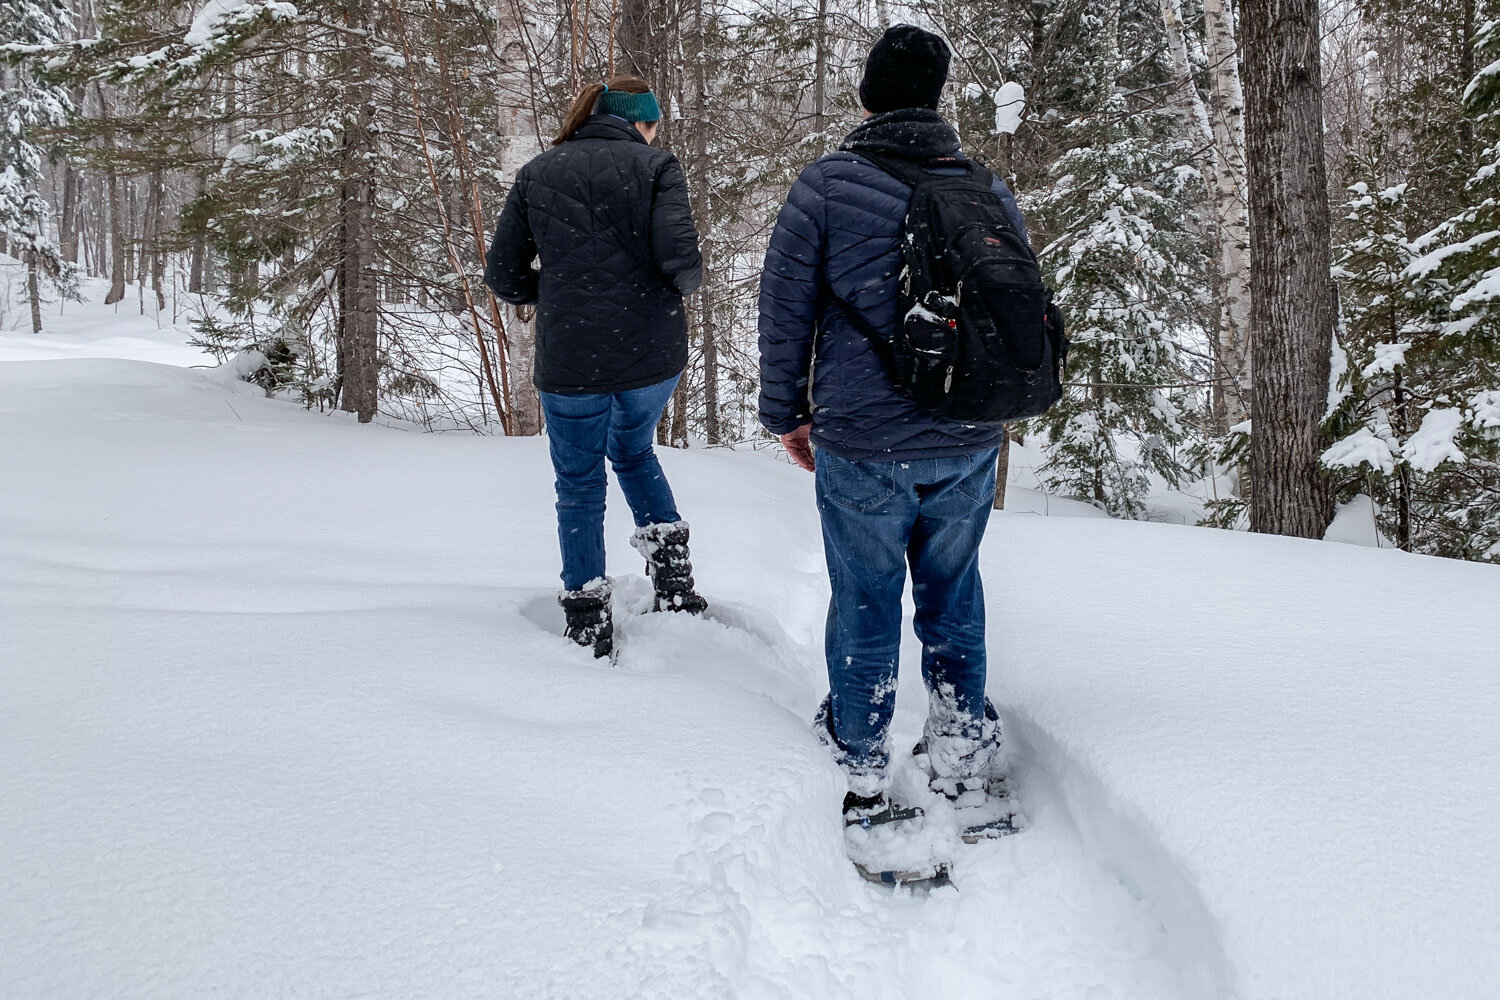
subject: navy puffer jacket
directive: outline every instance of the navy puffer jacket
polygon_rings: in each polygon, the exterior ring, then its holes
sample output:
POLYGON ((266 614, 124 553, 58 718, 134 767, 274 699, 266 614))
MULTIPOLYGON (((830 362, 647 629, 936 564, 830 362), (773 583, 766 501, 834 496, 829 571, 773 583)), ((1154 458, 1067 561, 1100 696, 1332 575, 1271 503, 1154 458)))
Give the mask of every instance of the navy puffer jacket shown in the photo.
MULTIPOLYGON (((860 150, 884 157, 920 160, 961 156, 957 134, 934 110, 908 109, 871 117, 853 132, 840 150, 811 164, 794 184, 772 235, 760 289, 761 422, 771 433, 785 434, 811 421, 813 443, 845 459, 857 461, 898 461, 969 454, 999 446, 1000 427, 963 425, 934 416, 898 394, 868 337, 851 321, 839 300, 855 307, 873 327, 892 335, 899 324, 899 275, 902 269, 901 242, 912 189, 859 156, 860 150)), ((997 177, 995 189, 1020 233, 1027 232, 1012 194, 997 177)))
POLYGON ((538 303, 535 384, 544 392, 582 394, 619 392, 659 383, 681 372, 688 356, 683 298, 697 290, 703 273, 683 170, 672 154, 647 144, 634 124, 600 113, 589 118, 569 140, 526 163, 513 184, 487 256, 486 282, 500 298, 516 304, 538 303))

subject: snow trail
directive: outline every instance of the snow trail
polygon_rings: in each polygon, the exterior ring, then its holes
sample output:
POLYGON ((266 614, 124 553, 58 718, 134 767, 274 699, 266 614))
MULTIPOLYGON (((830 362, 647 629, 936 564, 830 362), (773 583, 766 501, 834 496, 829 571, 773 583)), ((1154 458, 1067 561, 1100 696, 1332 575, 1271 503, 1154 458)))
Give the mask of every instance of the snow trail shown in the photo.
MULTIPOLYGON (((951 889, 920 898, 864 884, 843 859, 838 775, 808 730, 825 685, 819 648, 827 593, 810 477, 760 454, 670 452, 662 457, 694 532, 694 559, 714 619, 621 615, 621 666, 605 668, 558 637, 551 477, 543 441, 408 434, 311 414, 205 375, 144 363, 83 360, 0 364, 0 798, 0 922, 0 996, 25 998, 146 996, 883 997, 1484 997, 1495 968, 1500 682, 1493 671, 1500 573, 1379 551, 1102 520, 1009 514, 996 518, 984 555, 991 609, 992 691, 1007 723, 1014 783, 1031 825, 1022 835, 960 849, 951 889)), ((612 494, 607 537, 622 611, 644 605, 648 592, 619 494, 612 494)), ((915 742, 925 709, 914 641, 907 640, 895 726, 898 752, 915 742)))

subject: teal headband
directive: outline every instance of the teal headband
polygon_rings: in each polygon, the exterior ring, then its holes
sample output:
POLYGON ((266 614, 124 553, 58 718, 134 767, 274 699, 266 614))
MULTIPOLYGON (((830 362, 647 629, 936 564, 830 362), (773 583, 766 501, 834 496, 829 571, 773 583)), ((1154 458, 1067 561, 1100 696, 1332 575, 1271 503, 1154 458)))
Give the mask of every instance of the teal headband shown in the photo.
POLYGON ((631 122, 650 122, 659 121, 662 116, 656 96, 650 91, 637 94, 611 90, 607 88, 599 98, 596 107, 597 112, 616 116, 631 122))

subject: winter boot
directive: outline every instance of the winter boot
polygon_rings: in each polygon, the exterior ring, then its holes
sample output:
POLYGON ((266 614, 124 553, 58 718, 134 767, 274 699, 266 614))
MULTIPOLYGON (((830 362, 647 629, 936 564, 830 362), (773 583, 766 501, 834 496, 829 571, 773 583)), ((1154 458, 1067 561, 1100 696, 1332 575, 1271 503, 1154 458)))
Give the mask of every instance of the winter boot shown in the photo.
POLYGON ((596 658, 610 657, 613 651, 613 629, 611 613, 611 585, 605 581, 579 590, 562 592, 558 597, 566 618, 565 636, 586 648, 592 648, 596 658))
POLYGON ((994 791, 989 788, 999 754, 1001 735, 999 716, 991 701, 985 697, 983 716, 977 720, 957 710, 949 697, 934 693, 930 695, 929 714, 922 739, 912 751, 919 766, 928 772, 930 790, 940 793, 961 807, 981 802, 994 791))
POLYGON ((685 521, 651 525, 637 529, 630 543, 647 560, 647 571, 655 591, 653 611, 679 611, 699 616, 708 609, 706 600, 695 591, 688 543, 689 527, 685 521))

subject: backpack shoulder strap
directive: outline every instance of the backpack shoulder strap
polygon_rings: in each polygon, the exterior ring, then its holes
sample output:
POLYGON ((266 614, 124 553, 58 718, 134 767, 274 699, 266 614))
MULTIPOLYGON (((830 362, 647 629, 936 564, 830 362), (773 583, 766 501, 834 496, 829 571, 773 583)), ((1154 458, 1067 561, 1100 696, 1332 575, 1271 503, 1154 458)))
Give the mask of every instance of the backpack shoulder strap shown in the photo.
POLYGON ((970 178, 988 188, 993 187, 993 176, 989 170, 977 161, 965 158, 942 158, 926 161, 919 161, 891 158, 860 152, 854 154, 891 176, 914 188, 923 182, 943 178, 942 174, 932 172, 931 168, 965 168, 970 178))

